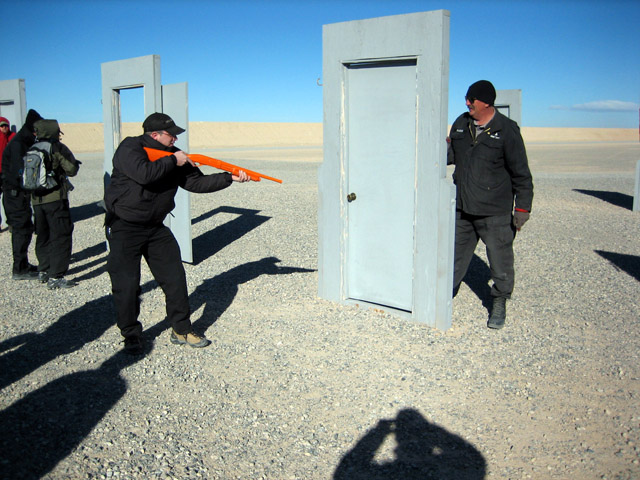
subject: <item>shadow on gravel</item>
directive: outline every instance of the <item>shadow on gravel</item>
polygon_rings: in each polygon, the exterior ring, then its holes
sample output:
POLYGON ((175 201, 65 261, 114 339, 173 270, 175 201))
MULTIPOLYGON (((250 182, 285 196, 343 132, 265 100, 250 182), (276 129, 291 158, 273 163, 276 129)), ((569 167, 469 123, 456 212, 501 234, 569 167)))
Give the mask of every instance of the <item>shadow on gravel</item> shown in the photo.
POLYGON ((245 209, 225 206, 221 206, 206 213, 192 220, 192 224, 205 220, 219 213, 228 213, 238 215, 238 217, 203 234, 193 240, 193 249, 194 255, 193 264, 196 265, 214 255, 221 250, 271 218, 263 215, 258 215, 259 210, 245 209))
POLYGON ((106 272, 106 256, 103 258, 97 259, 89 263, 83 265, 70 268, 67 273, 68 276, 74 275, 78 276, 73 277, 73 281, 80 282, 95 278, 106 272), (98 267, 82 275, 78 275, 77 274, 85 270, 90 269, 94 267, 98 267))
POLYGON ((277 266, 280 261, 277 257, 266 257, 260 260, 240 265, 203 282, 190 296, 190 305, 193 312, 205 305, 202 315, 199 319, 193 322, 197 331, 204 332, 211 327, 230 305, 237 294, 239 285, 250 281, 262 275, 284 275, 296 273, 308 273, 316 270, 302 268, 277 266))
POLYGON ((0 478, 13 479, 38 479, 50 472, 58 463, 73 451, 126 392, 128 386, 119 373, 123 368, 139 360, 142 356, 134 357, 119 352, 96 369, 78 372, 61 377, 32 392, 0 413, 0 423, 3 433, 3 438, 0 448, 0 478))
POLYGON ((625 209, 632 210, 633 206, 633 196, 617 192, 594 190, 576 189, 572 189, 575 191, 583 194, 592 196, 599 199, 607 202, 611 204, 625 209))
MULTIPOLYGON (((100 258, 91 261, 82 265, 76 265, 70 268, 67 273, 68 276, 76 275, 86 270, 90 270, 82 276, 76 276, 72 279, 79 282, 84 281, 97 277, 106 271, 106 254, 100 258), (93 267, 98 267, 91 271, 93 267)), ((106 244, 106 240, 102 242, 78 252, 74 253, 71 258, 71 263, 74 264, 103 254, 107 252, 106 244)))
POLYGON ((615 268, 623 271, 635 278, 638 281, 640 281, 640 257, 638 256, 605 251, 595 250, 596 253, 610 262, 615 268))
POLYGON ((9 350, 16 348, 22 345, 35 338, 38 335, 35 333, 28 333, 26 334, 20 335, 4 341, 0 343, 0 353, 9 350))
POLYGON ((104 208, 101 207, 99 202, 92 202, 94 203, 87 204, 80 206, 71 208, 71 217, 73 222, 77 222, 85 220, 100 215, 104 215, 105 211, 104 208))
POLYGON ((91 301, 59 318, 40 333, 31 334, 30 338, 18 348, 0 356, 0 389, 3 389, 26 376, 41 366, 60 356, 69 354, 81 349, 86 343, 96 340, 110 327, 114 324, 114 316, 111 297, 105 296, 98 299, 91 301))
MULTIPOLYGON (((75 449, 109 411, 127 392, 127 383, 120 373, 123 369, 141 360, 153 347, 153 340, 168 328, 165 320, 144 331, 145 355, 131 356, 119 351, 102 363, 98 368, 65 375, 33 391, 0 412, 0 428, 2 432, 0 443, 0 479, 41 479, 75 449)), ((115 316, 110 296, 104 296, 77 309, 64 316, 41 334, 31 334, 21 348, 0 357, 0 376, 4 388, 56 357, 81 349, 84 344, 95 340, 108 328, 113 325, 115 316)), ((146 282, 141 291, 147 291, 157 287, 156 282, 146 282)), ((78 478, 83 472, 71 472, 69 478, 78 478)))
POLYGON ((105 240, 97 244, 80 251, 72 254, 71 261, 73 263, 78 262, 89 259, 107 252, 106 238, 105 240))
POLYGON ((491 278, 491 274, 489 266, 478 256, 475 253, 473 256, 466 274, 463 280, 482 302, 483 307, 490 311, 492 306, 491 289, 489 282, 491 278))
POLYGON ((333 476, 334 480, 389 480, 393 479, 414 480, 478 480, 486 478, 486 461, 480 452, 472 445, 460 437, 428 421, 415 409, 405 409, 400 411, 394 420, 385 419, 381 420, 359 440, 355 447, 342 458, 333 476), (376 461, 374 456, 387 439, 395 440, 394 461, 376 461))

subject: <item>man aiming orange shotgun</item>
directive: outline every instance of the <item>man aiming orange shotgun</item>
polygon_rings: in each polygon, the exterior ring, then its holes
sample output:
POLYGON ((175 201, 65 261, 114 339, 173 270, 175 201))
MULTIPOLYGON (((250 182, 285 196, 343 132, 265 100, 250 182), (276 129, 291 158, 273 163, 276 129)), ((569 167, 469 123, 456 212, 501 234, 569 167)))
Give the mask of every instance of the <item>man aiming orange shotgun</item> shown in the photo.
MULTIPOLYGON (((188 156, 197 166, 206 165, 238 175, 239 171, 243 170, 252 181, 259 181, 263 178, 269 180, 282 184, 282 180, 249 170, 240 167, 214 158, 199 154, 188 154, 188 156)), ((172 155, 174 153, 161 150, 145 147, 143 148, 147 153, 150 161, 155 161, 161 158, 172 155)))

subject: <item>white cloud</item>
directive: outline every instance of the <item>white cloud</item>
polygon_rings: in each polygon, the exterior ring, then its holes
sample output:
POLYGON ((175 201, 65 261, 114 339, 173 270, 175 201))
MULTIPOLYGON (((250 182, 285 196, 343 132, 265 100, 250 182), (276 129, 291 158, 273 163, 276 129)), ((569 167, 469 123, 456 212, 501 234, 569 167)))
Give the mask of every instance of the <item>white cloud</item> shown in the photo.
POLYGON ((553 110, 568 110, 579 111, 602 112, 623 112, 638 111, 640 105, 636 103, 613 100, 605 100, 601 101, 597 101, 569 106, 555 105, 548 107, 553 110))

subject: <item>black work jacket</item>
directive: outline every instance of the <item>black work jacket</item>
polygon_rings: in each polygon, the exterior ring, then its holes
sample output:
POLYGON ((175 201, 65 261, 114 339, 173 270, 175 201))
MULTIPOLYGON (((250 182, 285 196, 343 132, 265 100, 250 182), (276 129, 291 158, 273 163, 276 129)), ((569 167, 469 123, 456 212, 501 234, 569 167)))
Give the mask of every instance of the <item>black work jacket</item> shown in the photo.
POLYGON ((450 153, 447 162, 455 164, 453 179, 457 192, 457 209, 472 215, 485 216, 501 215, 511 213, 514 207, 531 212, 533 196, 533 184, 523 140, 517 123, 497 111, 494 117, 486 126, 485 130, 476 137, 473 119, 467 112, 458 117, 453 124, 450 131, 450 153))
POLYGON ((154 161, 150 161, 143 147, 147 147, 172 152, 179 151, 174 147, 170 149, 145 134, 136 137, 127 137, 120 144, 113 157, 113 169, 109 184, 105 190, 105 204, 107 211, 128 222, 144 225, 154 225, 162 223, 164 219, 175 207, 174 197, 179 186, 193 193, 205 193, 217 191, 227 187, 232 183, 231 173, 204 175, 199 169, 188 164, 178 167, 174 154, 154 161))

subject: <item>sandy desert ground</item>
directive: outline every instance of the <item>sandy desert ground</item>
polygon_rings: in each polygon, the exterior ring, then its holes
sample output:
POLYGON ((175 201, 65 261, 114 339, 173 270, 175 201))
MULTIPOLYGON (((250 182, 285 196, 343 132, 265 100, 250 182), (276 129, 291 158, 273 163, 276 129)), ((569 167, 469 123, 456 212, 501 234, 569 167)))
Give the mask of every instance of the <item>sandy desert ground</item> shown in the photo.
POLYGON ((640 216, 631 210, 635 168, 640 155, 637 131, 540 133, 527 144, 536 191, 533 216, 516 240, 517 283, 506 328, 497 332, 486 329, 488 270, 482 246, 454 303, 453 326, 445 332, 368 308, 332 303, 317 297, 317 170, 322 161, 321 125, 211 124, 192 126, 192 148, 285 180, 282 185, 266 182, 237 185, 216 194, 191 196, 194 263, 185 265, 195 328, 214 341, 203 350, 180 348, 169 343, 162 292, 144 266, 141 311, 148 351, 141 359, 123 356, 111 301, 100 207, 102 184, 101 126, 96 124, 94 132, 64 124, 65 140, 84 162, 71 196, 74 230, 74 255, 69 276, 80 283, 68 292, 24 289, 10 278, 10 236, 0 233, 0 268, 4 281, 0 287, 0 479, 267 479, 272 480, 437 479, 460 480, 536 479, 630 480, 640 478, 640 307, 640 216))

